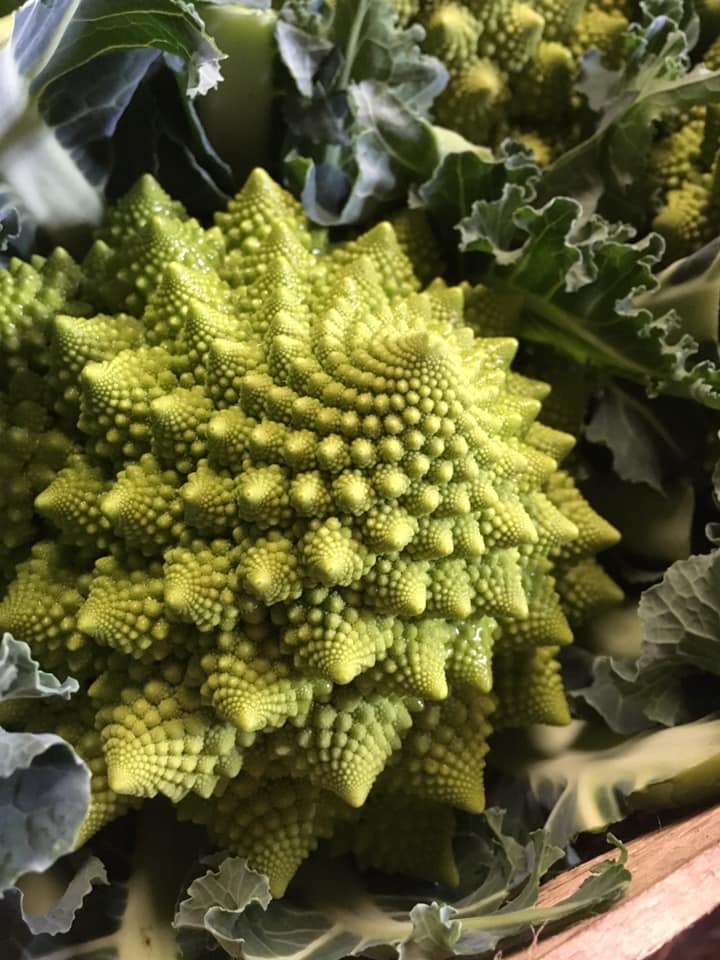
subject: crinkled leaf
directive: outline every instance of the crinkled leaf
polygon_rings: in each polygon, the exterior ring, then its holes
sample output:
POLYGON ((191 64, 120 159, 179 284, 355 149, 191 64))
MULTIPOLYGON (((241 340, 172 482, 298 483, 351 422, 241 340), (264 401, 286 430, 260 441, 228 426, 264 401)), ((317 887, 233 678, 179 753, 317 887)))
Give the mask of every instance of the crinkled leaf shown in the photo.
MULTIPOLYGON (((482 204, 484 219, 502 219, 488 212, 502 207, 507 201, 507 192, 510 187, 517 187, 523 200, 528 201, 535 196, 535 182, 541 173, 527 148, 512 141, 504 141, 495 155, 481 149, 450 151, 445 154, 429 179, 411 190, 409 201, 411 206, 425 208, 442 231, 454 228, 462 218, 467 216, 474 202, 482 204)), ((488 252, 505 247, 495 231, 488 234, 478 231, 473 233, 472 240, 483 241, 488 252)), ((506 230, 513 225, 500 222, 500 228, 506 230)), ((461 238, 465 240, 460 226, 461 238)))
POLYGON ((645 181, 647 158, 654 133, 655 122, 666 114, 688 110, 692 106, 716 101, 720 92, 720 72, 712 73, 700 66, 690 69, 689 53, 697 41, 698 24, 688 5, 672 0, 647 0, 641 6, 642 22, 631 24, 625 43, 626 53, 618 70, 607 70, 597 49, 588 50, 581 59, 581 76, 575 88, 587 98, 589 106, 600 114, 593 133, 557 158, 546 171, 541 187, 541 195, 546 199, 556 193, 567 193, 584 201, 584 215, 589 216, 597 206, 608 216, 633 220, 646 218, 649 195, 645 181))
POLYGON ((677 561, 669 567, 660 583, 647 589, 641 596, 638 612, 644 626, 644 636, 640 656, 633 661, 598 656, 593 664, 591 683, 573 692, 599 714, 611 729, 621 733, 629 733, 658 724, 670 726, 686 722, 705 712, 717 703, 720 671, 720 549, 710 553, 677 561))
MULTIPOLYGON (((674 310, 657 315, 638 303, 639 297, 658 288, 653 271, 665 248, 661 237, 652 233, 633 241, 631 228, 621 223, 610 223, 597 214, 587 218, 579 201, 560 195, 540 204, 536 198, 539 172, 524 153, 508 152, 505 159, 491 168, 492 174, 472 179, 472 192, 462 191, 464 202, 472 198, 472 205, 458 225, 462 251, 484 255, 479 274, 484 284, 521 297, 524 306, 517 335, 551 345, 578 361, 643 384, 650 393, 662 392, 692 399, 711 407, 720 407, 720 368, 714 360, 700 356, 698 343, 674 310)), ((449 157, 441 166, 422 194, 432 212, 433 201, 458 200, 457 157, 449 157)), ((478 171, 486 161, 461 154, 466 170, 478 171)))
POLYGON ((57 903, 44 914, 27 913, 24 909, 22 891, 14 888, 3 895, 15 908, 17 925, 24 923, 33 936, 43 935, 54 936, 67 932, 71 929, 76 917, 86 898, 97 884, 108 884, 107 872, 101 861, 96 856, 89 856, 73 876, 57 903))
POLYGON ((720 677, 720 549, 707 554, 695 556, 674 563, 666 572, 662 582, 644 592, 639 603, 639 615, 645 626, 644 657, 662 660, 670 657, 680 664, 684 663, 720 677))
POLYGON ((339 0, 335 5, 323 2, 306 5, 289 0, 283 6, 276 32, 280 54, 290 76, 284 109, 287 126, 286 177, 301 198, 309 217, 322 225, 355 223, 367 219, 384 205, 405 195, 409 181, 428 179, 439 157, 435 135, 426 117, 433 100, 447 83, 447 73, 439 61, 422 54, 418 45, 423 35, 419 27, 399 28, 392 0, 339 0))
POLYGON ((491 917, 471 917, 463 923, 463 932, 456 945, 457 952, 463 955, 494 951, 500 942, 516 942, 526 939, 528 929, 555 929, 606 909, 623 895, 632 877, 625 865, 627 861, 627 850, 610 835, 609 839, 619 850, 619 858, 602 862, 570 897, 554 905, 541 907, 535 906, 542 877, 555 858, 553 852, 556 848, 550 844, 548 831, 535 831, 532 836, 535 855, 532 873, 522 893, 491 917))
POLYGON ((36 94, 48 89, 53 82, 81 66, 118 47, 130 47, 136 49, 154 49, 177 57, 187 65, 187 89, 190 96, 204 93, 220 80, 219 52, 203 33, 203 23, 191 4, 180 0, 156 0, 150 5, 131 0, 55 0, 52 4, 32 2, 24 5, 17 14, 11 43, 19 74, 30 81, 30 92, 36 94))
POLYGON ((637 300, 640 305, 647 308, 656 316, 664 314, 669 310, 674 310, 682 316, 688 330, 697 340, 718 343, 718 316, 720 312, 720 236, 690 255, 666 267, 658 276, 658 287, 637 300))
POLYGON ((447 957, 455 955, 455 948, 462 931, 462 922, 456 918, 456 911, 446 904, 434 902, 428 904, 417 904, 409 913, 412 926, 412 932, 408 940, 398 945, 398 960, 443 960, 447 957))
POLYGON ((690 720, 686 705, 683 684, 690 672, 687 668, 674 667, 669 670, 667 664, 662 662, 646 663, 640 676, 634 664, 603 655, 593 658, 589 666, 590 676, 584 686, 569 691, 570 700, 584 704, 601 717, 611 731, 627 735, 656 727, 657 722, 670 726, 690 720))
POLYGON ((310 30, 304 29, 287 20, 280 20, 276 27, 276 37, 281 57, 299 92, 306 99, 313 99, 313 81, 320 67, 333 50, 333 44, 327 37, 313 34, 310 30))
POLYGON ((0 256, 12 243, 13 247, 21 234, 21 218, 16 199, 9 189, 0 184, 0 256))
POLYGON ((0 702, 19 699, 58 696, 66 700, 79 689, 77 681, 73 678, 68 678, 61 683, 55 676, 40 669, 38 663, 33 659, 28 644, 15 639, 6 632, 0 640, 0 702))
POLYGON ((429 174, 437 158, 433 132, 429 124, 409 111, 395 94, 374 81, 362 81, 354 86, 350 97, 355 114, 364 131, 356 137, 353 147, 358 172, 354 175, 326 163, 316 164, 313 160, 306 161, 301 196, 304 207, 315 222, 325 225, 356 222, 365 218, 367 209, 376 204, 378 197, 389 196, 398 184, 397 170, 401 169, 422 179, 429 174))
POLYGON ((180 902, 175 915, 174 926, 178 932, 184 958, 188 960, 204 953, 211 942, 217 942, 232 956, 240 956, 233 948, 233 926, 238 916, 251 904, 259 904, 264 910, 271 900, 267 878, 248 867, 245 860, 235 857, 227 857, 214 869, 195 879, 188 888, 187 897, 180 902))
MULTIPOLYGON (((72 849, 78 828, 86 814, 90 800, 89 770, 69 745, 58 736, 50 734, 10 733, 0 729, 0 892, 12 885, 21 874, 43 871, 58 858, 72 849)), ((40 670, 27 645, 5 633, 0 641, 0 702, 47 697, 69 698, 79 687, 72 677, 61 683, 51 674, 40 670)))
MULTIPOLYGON (((192 5, 181 0, 158 0, 149 6, 133 0, 57 0, 51 4, 38 0, 30 0, 16 13, 11 39, 0 51, 0 174, 37 224, 53 233, 99 222, 103 208, 102 189, 113 167, 112 142, 121 119, 138 88, 161 63, 174 72, 179 83, 175 98, 204 93, 219 81, 219 53, 204 32, 202 23, 192 5)), ((136 138, 135 145, 146 157, 150 145, 146 136, 136 138)))
MULTIPOLYGON (((191 897, 182 904, 175 921, 180 931, 197 931, 202 927, 230 956, 252 960, 336 960, 349 955, 372 955, 390 949, 402 960, 429 960, 492 950, 498 943, 526 938, 535 924, 562 922, 602 909, 620 896, 629 878, 622 855, 618 862, 603 865, 600 875, 563 904, 550 908, 536 908, 540 880, 562 854, 542 830, 535 831, 524 846, 503 831, 503 812, 491 809, 481 817, 468 818, 461 841, 461 896, 447 903, 411 885, 400 895, 372 892, 344 860, 315 859, 304 866, 295 888, 302 893, 303 906, 288 899, 269 900, 267 881, 248 869, 240 859, 230 858, 228 869, 208 874, 190 888, 191 897)), ((182 938, 185 960, 204 960, 211 955, 207 945, 196 939, 189 943, 182 938)))
POLYGON ((52 734, 11 733, 0 731, 0 890, 12 885, 21 874, 28 872, 41 872, 58 858, 72 849, 78 829, 87 812, 90 797, 89 770, 72 748, 59 737, 52 734))

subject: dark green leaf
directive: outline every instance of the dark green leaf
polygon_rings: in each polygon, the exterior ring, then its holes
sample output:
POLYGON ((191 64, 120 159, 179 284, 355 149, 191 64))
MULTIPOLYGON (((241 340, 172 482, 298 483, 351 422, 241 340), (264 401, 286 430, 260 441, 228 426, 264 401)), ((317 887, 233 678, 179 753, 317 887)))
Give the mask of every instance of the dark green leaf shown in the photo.
POLYGON ((699 23, 692 13, 686 15, 685 6, 680 0, 647 0, 641 6, 642 22, 632 24, 625 41, 626 53, 620 69, 606 69, 599 50, 593 49, 583 54, 581 74, 576 90, 587 98, 589 106, 600 114, 593 133, 571 149, 561 154, 547 170, 540 188, 540 197, 547 199, 556 194, 569 194, 583 201, 585 218, 598 207, 603 213, 614 218, 645 222, 650 202, 646 168, 656 121, 669 113, 684 112, 692 106, 716 101, 720 92, 720 73, 712 73, 701 67, 690 68, 689 52, 697 41, 699 23))
MULTIPOLYGON (((446 231, 459 225, 462 243, 466 242, 460 218, 468 216, 474 203, 486 204, 481 210, 486 211, 491 204, 495 210, 503 204, 506 190, 515 184, 526 202, 535 197, 535 184, 540 174, 530 152, 520 144, 506 140, 495 155, 482 149, 448 152, 437 166, 431 178, 411 191, 410 206, 426 208, 435 221, 446 231)), ((479 231, 473 231, 467 242, 485 240, 490 251, 495 246, 492 234, 487 237, 479 231)), ((512 229, 512 224, 506 224, 503 229, 512 229)))
POLYGON ((718 701, 720 669, 720 550, 678 561, 669 567, 660 583, 647 589, 641 596, 638 613, 645 629, 640 656, 631 661, 598 656, 592 666, 592 680, 588 685, 573 691, 573 696, 582 699, 601 716, 610 729, 625 734, 656 725, 672 726, 686 722, 709 711, 718 701))
MULTIPOLYGON (((0 728, 0 892, 13 885, 19 876, 28 872, 40 872, 72 848, 78 828, 87 813, 90 796, 90 777, 88 768, 67 743, 54 734, 9 733, 0 728)), ((66 699, 79 688, 72 677, 61 683, 53 675, 41 670, 31 656, 29 646, 5 633, 0 641, 0 702, 56 696, 66 699)))
MULTIPOLYGON (((172 70, 175 79, 168 102, 177 104, 209 89, 219 80, 219 53, 204 32, 203 25, 192 4, 179 0, 161 0, 148 6, 135 0, 30 0, 16 13, 11 38, 0 50, 0 175, 28 215, 26 219, 51 233, 60 232, 64 241, 71 230, 98 223, 103 214, 103 188, 115 165, 113 146, 120 123, 136 93, 158 69, 172 70)), ((192 173, 198 180, 213 174, 209 144, 198 150, 197 139, 182 133, 200 169, 192 173)), ((158 154, 146 129, 132 139, 145 169, 158 169, 158 154)))
POLYGON ((435 136, 427 118, 430 105, 447 81, 447 72, 438 61, 421 53, 418 44, 423 32, 418 28, 400 29, 392 0, 338 0, 337 4, 319 3, 309 6, 289 0, 283 6, 277 28, 279 51, 291 79, 285 94, 285 116, 287 127, 286 177, 300 195, 309 218, 322 225, 348 224, 366 220, 392 201, 404 198, 409 182, 428 179, 439 157, 435 136))
POLYGON ((14 31, 15 55, 22 75, 31 78, 30 91, 37 95, 58 79, 102 55, 118 49, 151 49, 175 56, 187 65, 187 89, 190 96, 204 93, 220 80, 219 53, 203 32, 203 23, 191 4, 172 0, 156 0, 150 5, 131 0, 54 0, 53 4, 35 3, 27 4, 17 13, 14 31))
POLYGON ((606 446, 612 455, 613 469, 620 479, 635 483, 642 483, 659 492, 663 492, 662 466, 659 444, 665 441, 665 430, 653 416, 652 411, 625 391, 613 385, 604 390, 584 431, 586 437, 590 442, 606 446))
POLYGON ((51 936, 68 932, 71 928, 78 912, 82 906, 85 899, 96 885, 108 883, 106 870, 98 858, 90 855, 74 875, 57 903, 44 914, 28 914, 22 908, 22 893, 19 905, 22 918, 34 936, 45 934, 51 936))
POLYGON ((642 384, 652 394, 661 392, 696 400, 710 407, 720 407, 720 368, 715 360, 701 356, 697 342, 674 310, 655 315, 637 300, 659 286, 653 271, 663 254, 663 239, 652 233, 632 242, 632 230, 623 224, 608 222, 598 215, 587 218, 579 201, 560 195, 539 206, 535 199, 539 172, 523 153, 510 152, 493 166, 480 159, 462 156, 465 170, 460 191, 457 172, 460 161, 451 156, 440 166, 430 185, 418 193, 432 209, 432 203, 454 204, 461 195, 467 201, 467 169, 476 173, 471 183, 472 208, 459 224, 463 251, 478 252, 492 258, 480 276, 483 284, 520 297, 524 307, 517 335, 550 345, 570 355, 575 360, 642 384))
POLYGON ((645 626, 645 657, 666 661, 669 656, 679 664, 687 664, 720 677, 720 549, 707 554, 696 556, 674 563, 667 571, 661 583, 644 592, 640 600, 639 615, 645 626))
POLYGON ((90 796, 89 771, 71 747, 59 737, 49 734, 9 733, 0 730, 0 891, 12 885, 21 874, 31 871, 40 872, 49 866, 60 856, 71 850, 79 827, 87 812, 90 796))

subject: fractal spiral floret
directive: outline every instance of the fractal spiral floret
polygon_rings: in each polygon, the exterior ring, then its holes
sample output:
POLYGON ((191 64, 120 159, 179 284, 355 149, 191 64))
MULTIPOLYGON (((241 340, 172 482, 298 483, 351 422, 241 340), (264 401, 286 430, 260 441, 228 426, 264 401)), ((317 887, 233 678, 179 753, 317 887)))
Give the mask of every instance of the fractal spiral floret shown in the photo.
POLYGON ((318 840, 339 833, 363 863, 453 881, 453 808, 481 811, 487 738, 493 727, 569 720, 556 654, 581 619, 619 594, 593 557, 618 539, 615 530, 594 513, 559 464, 574 441, 537 421, 547 387, 510 371, 515 340, 477 337, 463 322, 463 291, 435 279, 423 292, 390 224, 385 223, 342 245, 321 250, 297 203, 259 169, 206 231, 147 176, 116 206, 81 266, 62 251, 0 273, 0 332, 4 450, 22 484, 5 493, 0 628, 27 642, 44 669, 75 674, 82 688, 76 696, 23 725, 50 724, 76 747, 92 770, 92 805, 79 842, 142 799, 161 794, 175 802, 181 816, 206 825, 215 844, 247 857, 280 894, 318 840))

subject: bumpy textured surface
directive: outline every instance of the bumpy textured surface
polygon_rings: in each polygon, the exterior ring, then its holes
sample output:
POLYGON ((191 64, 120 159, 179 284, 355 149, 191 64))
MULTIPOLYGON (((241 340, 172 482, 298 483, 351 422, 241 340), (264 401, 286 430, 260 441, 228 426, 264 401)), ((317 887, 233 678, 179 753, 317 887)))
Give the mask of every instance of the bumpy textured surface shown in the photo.
POLYGON ((628 23, 628 3, 624 0, 481 0, 420 0, 416 3, 396 0, 395 4, 401 23, 420 22, 426 30, 425 49, 445 63, 450 75, 449 84, 434 106, 437 122, 457 131, 475 143, 496 143, 509 134, 531 146, 541 164, 551 159, 553 148, 572 125, 572 82, 578 70, 579 58, 592 46, 600 49, 607 67, 616 65, 628 23))
MULTIPOLYGON (((79 677, 81 694, 42 718, 72 739, 93 771, 93 804, 83 837, 145 797, 163 794, 178 804, 181 815, 206 824, 216 843, 249 857, 279 895, 317 841, 338 832, 363 862, 452 881, 452 808, 483 809, 483 765, 491 725, 568 720, 555 652, 572 640, 571 626, 619 593, 592 559, 617 533, 590 509, 559 465, 573 439, 536 421, 546 387, 509 371, 517 343, 506 336, 479 338, 462 322, 463 291, 435 280, 424 293, 389 223, 329 252, 314 250, 298 204, 258 170, 209 231, 198 226, 147 177, 120 203, 79 270, 64 254, 0 274, 2 315, 33 319, 22 325, 3 319, 0 335, 20 334, 7 362, 18 370, 2 400, 14 419, 8 455, 28 463, 12 540, 0 559, 8 586, 0 606, 0 628, 28 642, 44 667, 79 677), (35 405, 9 402, 25 381, 38 383, 35 405), (417 844, 426 823, 433 823, 434 842, 417 844), (62 283, 53 270, 65 262, 62 283)), ((416 233, 415 255, 423 257, 424 240, 416 233)))
MULTIPOLYGON (((651 156, 651 173, 661 189, 662 204, 652 223, 653 228, 662 234, 666 240, 668 257, 673 258, 687 255, 715 237, 720 231, 720 105, 693 107, 678 117, 671 118, 671 129, 654 146, 651 156)), ((720 70, 720 41, 706 51, 703 63, 710 69, 720 70)))
POLYGON ((80 270, 65 251, 57 250, 46 260, 38 256, 29 263, 14 260, 8 268, 0 271, 0 437, 0 469, 3 480, 0 490, 0 588, 11 568, 13 560, 22 557, 25 548, 38 534, 33 502, 35 495, 47 485, 70 451, 73 441, 56 429, 47 390, 47 377, 49 365, 49 333, 52 319, 59 310, 70 310, 80 277, 80 270))

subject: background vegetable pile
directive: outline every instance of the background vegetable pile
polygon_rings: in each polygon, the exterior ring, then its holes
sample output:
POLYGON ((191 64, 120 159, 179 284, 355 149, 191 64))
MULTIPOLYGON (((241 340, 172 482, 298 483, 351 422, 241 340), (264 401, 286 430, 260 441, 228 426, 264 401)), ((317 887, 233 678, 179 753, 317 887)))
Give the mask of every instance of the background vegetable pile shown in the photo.
MULTIPOLYGON (((122 0, 30 0, 0 27, 0 210, 0 406, 3 526, 0 536, 0 739, 3 956, 143 956, 136 931, 151 928, 157 956, 344 956, 391 944, 401 957, 484 953, 519 939, 549 917, 534 904, 542 877, 573 858, 575 835, 620 821, 632 809, 701 801, 720 794, 717 534, 718 360, 720 18, 711 3, 419 2, 155 3, 152 9, 122 0), (53 865, 55 907, 35 898, 32 874, 53 865)), ((629 881, 623 851, 551 915, 564 922, 614 901, 629 881)))

